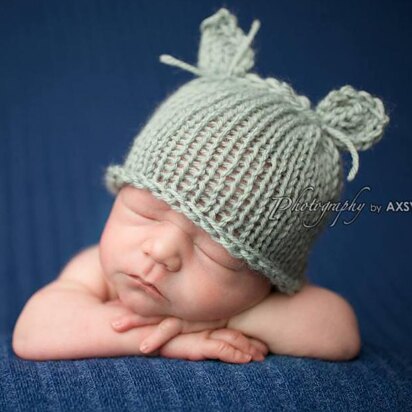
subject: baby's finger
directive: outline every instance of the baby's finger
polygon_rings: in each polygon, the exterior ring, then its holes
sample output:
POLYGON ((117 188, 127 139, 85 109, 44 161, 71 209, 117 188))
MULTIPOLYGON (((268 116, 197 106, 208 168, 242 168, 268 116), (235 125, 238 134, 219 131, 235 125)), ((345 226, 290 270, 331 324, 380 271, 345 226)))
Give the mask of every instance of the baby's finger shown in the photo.
POLYGON ((123 303, 120 299, 116 299, 114 300, 113 300, 105 302, 105 305, 108 306, 119 306, 123 305, 123 303))
POLYGON ((255 348, 257 348, 265 357, 269 352, 269 347, 263 342, 257 339, 256 339, 249 337, 248 338, 249 340, 255 348))
POLYGON ((181 319, 172 317, 169 317, 160 322, 158 326, 152 334, 151 334, 142 341, 139 349, 141 352, 146 353, 152 352, 154 350, 158 349, 171 339, 173 338, 182 332, 183 323, 181 319))
POLYGON ((117 332, 124 332, 129 330, 135 327, 147 325, 160 323, 164 317, 144 317, 140 315, 136 314, 126 314, 114 319, 112 322, 113 329, 117 332))
POLYGON ((263 361, 268 353, 269 351, 266 345, 260 341, 249 337, 248 338, 251 344, 254 348, 257 354, 253 356, 253 360, 259 361, 263 361))
POLYGON ((227 342, 209 338, 210 332, 213 330, 206 330, 201 332, 189 334, 180 334, 163 345, 160 350, 160 355, 164 357, 194 360, 217 359, 231 363, 248 363, 251 359, 250 355, 245 354, 233 347, 227 342))
POLYGON ((182 318, 182 329, 181 333, 189 333, 198 332, 211 329, 217 329, 222 328, 226 326, 228 321, 227 319, 223 319, 212 321, 191 321, 183 320, 182 318))
POLYGON ((237 349, 244 353, 252 355, 253 360, 263 360, 264 358, 263 353, 259 349, 259 348, 254 346, 248 337, 247 337, 241 332, 237 330, 228 328, 224 328, 222 329, 218 329, 211 332, 210 338, 217 339, 225 341, 237 349))
POLYGON ((232 363, 249 363, 252 359, 252 355, 244 352, 231 345, 231 344, 224 340, 220 340, 212 338, 208 340, 203 351, 203 355, 207 357, 205 358, 219 359, 225 362, 232 363))

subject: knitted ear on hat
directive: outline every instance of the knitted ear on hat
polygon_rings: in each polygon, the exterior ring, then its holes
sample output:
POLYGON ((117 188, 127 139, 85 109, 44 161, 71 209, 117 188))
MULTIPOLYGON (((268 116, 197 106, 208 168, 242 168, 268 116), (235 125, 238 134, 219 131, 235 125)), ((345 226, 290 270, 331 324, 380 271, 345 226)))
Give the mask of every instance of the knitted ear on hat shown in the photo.
POLYGON ((169 55, 164 54, 160 56, 160 61, 164 63, 176 66, 200 76, 215 75, 232 76, 241 76, 245 74, 253 67, 255 54, 250 45, 260 26, 260 20, 254 20, 247 36, 238 26, 237 21, 237 17, 229 12, 226 8, 221 8, 213 15, 203 20, 200 26, 201 37, 199 46, 197 67, 188 64, 169 55))
POLYGON ((357 150, 366 150, 381 139, 385 128, 389 122, 389 117, 385 112, 383 103, 379 98, 372 96, 367 91, 358 91, 349 85, 345 85, 338 90, 333 90, 323 99, 317 104, 316 111, 321 119, 321 126, 324 131, 332 137, 337 147, 343 150, 347 150, 351 153, 352 159, 352 167, 346 180, 350 181, 354 179, 359 167, 359 158, 357 150))

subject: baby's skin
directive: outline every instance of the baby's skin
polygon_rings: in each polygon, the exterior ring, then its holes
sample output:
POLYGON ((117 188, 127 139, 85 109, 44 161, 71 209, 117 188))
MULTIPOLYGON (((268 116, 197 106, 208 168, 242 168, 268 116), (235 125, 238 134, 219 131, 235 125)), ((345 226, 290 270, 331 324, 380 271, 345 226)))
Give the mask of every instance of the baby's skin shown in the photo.
POLYGON ((263 360, 268 353, 310 357, 328 360, 349 360, 357 356, 362 347, 357 320, 353 309, 343 297, 327 289, 308 283, 292 297, 272 290, 269 280, 232 256, 203 230, 190 221, 185 215, 174 210, 166 203, 156 198, 147 190, 125 185, 117 195, 98 244, 81 251, 69 261, 55 280, 38 291, 29 299, 17 320, 13 333, 12 347, 15 353, 22 358, 36 360, 69 359, 136 355, 159 356, 192 360, 217 359, 225 362, 240 363, 263 360))

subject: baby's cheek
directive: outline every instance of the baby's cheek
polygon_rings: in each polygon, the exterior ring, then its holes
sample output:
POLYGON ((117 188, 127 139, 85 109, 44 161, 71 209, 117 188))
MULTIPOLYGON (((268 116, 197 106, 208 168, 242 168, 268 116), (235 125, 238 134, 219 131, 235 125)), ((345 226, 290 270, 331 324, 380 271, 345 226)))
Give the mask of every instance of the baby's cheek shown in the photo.
POLYGON ((237 309, 237 300, 232 293, 228 291, 220 284, 215 282, 211 283, 207 282, 200 282, 199 284, 191 284, 192 288, 186 292, 188 297, 187 301, 188 305, 186 309, 190 310, 193 314, 196 313, 195 317, 200 319, 211 320, 230 316, 237 309))
POLYGON ((112 249, 109 242, 107 237, 101 237, 99 244, 99 252, 101 265, 104 272, 106 273, 110 272, 111 260, 111 251, 112 249))
POLYGON ((116 236, 113 230, 105 230, 103 233, 99 243, 100 259, 103 270, 105 274, 110 274, 116 271, 119 262, 117 262, 119 254, 119 248, 121 248, 121 245, 119 241, 115 241, 116 238, 121 238, 121 236, 116 236))

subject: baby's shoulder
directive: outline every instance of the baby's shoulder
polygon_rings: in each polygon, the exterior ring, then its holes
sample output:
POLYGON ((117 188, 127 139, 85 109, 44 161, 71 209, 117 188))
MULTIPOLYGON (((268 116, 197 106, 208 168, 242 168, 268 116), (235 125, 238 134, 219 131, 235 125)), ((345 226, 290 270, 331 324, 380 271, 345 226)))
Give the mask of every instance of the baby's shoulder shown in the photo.
POLYGON ((322 307, 327 308, 340 308, 347 305, 347 301, 343 296, 336 292, 332 290, 325 287, 313 284, 308 281, 303 285, 300 291, 293 295, 286 298, 292 300, 296 303, 296 305, 300 304, 307 307, 307 306, 312 305, 318 308, 322 307))
POLYGON ((117 297, 116 292, 106 279, 100 262, 99 251, 99 245, 97 244, 88 247, 82 250, 69 260, 56 280, 58 282, 60 282, 81 287, 92 293, 104 302, 108 300, 116 299, 117 297))
POLYGON ((272 287, 271 292, 268 296, 268 298, 275 295, 278 299, 282 299, 286 301, 294 300, 295 301, 312 300, 316 301, 320 299, 334 297, 339 296, 334 292, 324 287, 319 286, 314 284, 307 280, 303 285, 299 291, 293 294, 289 295, 281 292, 275 288, 272 287))

